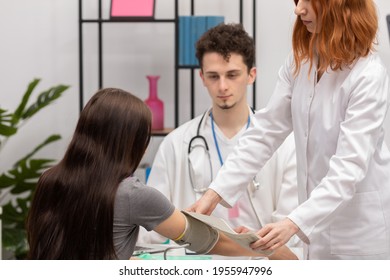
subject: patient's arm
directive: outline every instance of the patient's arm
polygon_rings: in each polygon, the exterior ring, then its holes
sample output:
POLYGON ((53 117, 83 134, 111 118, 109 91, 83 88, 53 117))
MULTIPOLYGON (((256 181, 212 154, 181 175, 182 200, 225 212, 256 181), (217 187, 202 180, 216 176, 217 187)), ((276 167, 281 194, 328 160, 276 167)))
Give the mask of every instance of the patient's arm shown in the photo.
MULTIPOLYGON (((176 208, 172 215, 160 224, 153 230, 164 236, 171 239, 180 244, 190 243, 193 248, 189 248, 199 253, 208 253, 229 256, 248 256, 255 257, 266 256, 253 250, 244 248, 225 235, 194 219, 186 216, 178 210, 176 208)), ((270 259, 296 259, 295 255, 285 246, 274 252, 270 259)))

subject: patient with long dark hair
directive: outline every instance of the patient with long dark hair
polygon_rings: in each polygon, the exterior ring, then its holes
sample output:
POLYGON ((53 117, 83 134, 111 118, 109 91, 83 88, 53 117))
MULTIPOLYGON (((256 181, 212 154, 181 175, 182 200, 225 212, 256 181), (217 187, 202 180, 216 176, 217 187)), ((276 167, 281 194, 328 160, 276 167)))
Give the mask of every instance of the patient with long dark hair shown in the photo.
MULTIPOLYGON (((151 129, 151 113, 143 101, 122 89, 107 88, 99 91, 91 98, 81 113, 75 132, 62 160, 56 165, 43 173, 39 180, 27 221, 28 242, 30 248, 28 258, 33 259, 129 259, 133 253, 140 226, 157 232, 173 240, 179 244, 187 244, 191 250, 203 254, 212 253, 233 256, 260 256, 257 252, 241 247, 219 232, 180 212, 158 190, 143 185, 133 174, 140 162, 150 141, 151 129)), ((282 250, 274 255, 283 254, 282 250)))

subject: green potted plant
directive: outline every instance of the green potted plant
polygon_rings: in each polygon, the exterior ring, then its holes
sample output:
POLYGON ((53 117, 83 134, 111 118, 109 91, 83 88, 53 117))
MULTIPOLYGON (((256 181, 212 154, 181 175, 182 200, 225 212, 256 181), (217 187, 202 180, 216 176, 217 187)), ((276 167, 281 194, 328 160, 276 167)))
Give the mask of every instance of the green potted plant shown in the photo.
MULTIPOLYGON (((0 170, 0 207, 2 207, 2 213, 0 216, 2 223, 2 244, 5 251, 9 252, 17 259, 24 259, 28 251, 26 230, 25 229, 25 222, 34 190, 39 177, 45 169, 49 168, 54 163, 54 159, 38 158, 34 158, 37 152, 49 144, 61 139, 60 135, 54 134, 49 136, 24 157, 15 161, 11 169, 6 171, 0 170), (5 197, 9 199, 5 203, 5 197)), ((40 79, 34 79, 28 86, 16 110, 13 113, 0 107, 0 158, 1 153, 9 139, 19 131, 20 127, 34 115, 60 97, 70 86, 64 85, 60 85, 54 86, 40 93, 34 102, 29 103, 32 93, 40 81, 40 79)))

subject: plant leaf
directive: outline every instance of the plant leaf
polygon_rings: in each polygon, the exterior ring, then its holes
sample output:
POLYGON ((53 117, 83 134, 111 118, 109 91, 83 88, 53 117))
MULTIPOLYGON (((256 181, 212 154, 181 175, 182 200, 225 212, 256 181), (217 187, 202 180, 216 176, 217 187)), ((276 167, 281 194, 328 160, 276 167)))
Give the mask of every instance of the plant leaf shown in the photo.
POLYGON ((24 222, 28 211, 22 210, 24 209, 19 206, 20 201, 17 201, 16 205, 14 205, 12 201, 9 201, 8 203, 3 206, 2 205, 3 211, 3 212, 0 216, 2 220, 2 224, 3 229, 10 227, 15 228, 24 228, 24 222))
POLYGON ((40 176, 46 169, 50 167, 54 160, 46 159, 33 159, 27 160, 19 161, 18 165, 14 168, 10 170, 5 175, 9 178, 6 178, 7 181, 12 183, 11 186, 12 188, 10 192, 12 194, 19 194, 31 191, 35 189, 35 186, 40 176))
POLYGON ((61 136, 57 134, 54 134, 50 136, 40 144, 36 147, 35 146, 34 150, 18 161, 14 164, 14 167, 20 163, 18 162, 24 161, 30 158, 34 155, 40 150, 47 145, 53 142, 57 141, 61 139, 61 136))
POLYGON ((15 251, 16 247, 17 244, 21 243, 21 242, 26 236, 25 230, 22 230, 18 228, 4 227, 3 230, 3 247, 11 251, 15 251))
POLYGON ((4 125, 0 123, 0 135, 7 136, 7 137, 12 135, 16 133, 17 132, 17 128, 9 126, 4 125))
MULTIPOLYGON (((24 259, 28 251, 27 236, 25 227, 25 223, 30 206, 32 196, 35 190, 37 182, 42 173, 53 164, 54 160, 48 159, 31 159, 35 154, 44 147, 49 144, 60 139, 60 135, 51 135, 28 154, 14 164, 13 168, 0 175, 0 190, 8 188, 9 194, 18 195, 2 207, 3 212, 0 216, 3 226, 2 234, 3 240, 3 248, 12 253, 16 259, 24 259)), ((41 93, 33 104, 27 107, 32 93, 41 79, 34 79, 28 86, 26 91, 23 96, 21 101, 14 113, 10 113, 5 110, 0 108, 0 136, 5 136, 5 141, 11 135, 15 134, 21 121, 29 118, 61 96, 64 91, 70 86, 62 85, 55 86, 41 93)), ((0 144, 5 143, 2 138, 0 144)))
POLYGON ((59 85, 54 87, 53 87, 41 93, 38 97, 35 103, 30 106, 27 110, 23 112, 22 116, 22 119, 26 119, 29 118, 35 114, 43 108, 50 104, 55 100, 61 96, 63 92, 69 88, 69 86, 65 85, 59 85))
POLYGON ((31 189, 36 182, 42 172, 46 169, 50 167, 53 160, 45 159, 38 159, 27 161, 40 150, 47 145, 60 139, 61 139, 61 135, 55 134, 50 136, 40 144, 36 147, 28 154, 23 158, 19 160, 14 164, 12 169, 7 171, 6 173, 1 174, 0 179, 0 189, 12 187, 11 193, 16 194, 31 189))
POLYGON ((4 227, 3 230, 2 240, 3 242, 3 248, 8 251, 13 252, 14 255, 16 259, 25 259, 27 255, 28 251, 27 234, 25 229, 8 227, 4 227))
POLYGON ((7 113, 7 111, 2 109, 0 109, 0 135, 7 136, 7 137, 12 135, 16 133, 17 131, 17 127, 12 126, 12 122, 13 114, 7 113))
POLYGON ((14 113, 13 115, 12 122, 13 125, 16 126, 20 119, 24 110, 33 91, 40 81, 40 79, 34 79, 28 86, 26 91, 23 96, 21 101, 14 113))
POLYGON ((13 179, 5 174, 1 174, 0 179, 0 189, 2 189, 7 188, 13 185, 14 181, 13 179))
POLYGON ((43 159, 35 159, 28 161, 21 161, 19 166, 8 173, 12 176, 1 175, 0 180, 7 177, 8 183, 12 180, 11 185, 12 186, 11 193, 16 194, 24 193, 24 197, 20 197, 16 199, 16 202, 10 201, 2 207, 4 212, 0 215, 3 225, 2 233, 3 247, 7 250, 13 252, 15 258, 20 259, 25 258, 28 250, 27 237, 25 227, 25 223, 30 206, 32 195, 35 190, 37 181, 40 175, 49 165, 47 164, 54 161, 53 160, 43 159), (27 180, 31 180, 31 182, 26 182, 27 180))

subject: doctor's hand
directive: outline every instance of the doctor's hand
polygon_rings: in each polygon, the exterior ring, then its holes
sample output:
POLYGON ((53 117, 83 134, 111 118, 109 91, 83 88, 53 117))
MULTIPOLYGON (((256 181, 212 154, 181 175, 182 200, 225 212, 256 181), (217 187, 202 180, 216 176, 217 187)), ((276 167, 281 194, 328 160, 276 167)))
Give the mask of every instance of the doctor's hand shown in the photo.
POLYGON ((299 231, 299 227, 289 219, 287 218, 278 222, 265 225, 262 229, 257 232, 260 237, 260 239, 249 246, 254 250, 258 249, 265 250, 275 250, 279 248, 288 242, 291 237, 299 231))
POLYGON ((209 215, 211 214, 217 205, 222 199, 214 190, 210 189, 208 189, 199 200, 198 200, 191 206, 187 209, 186 208, 187 211, 199 213, 209 215))

